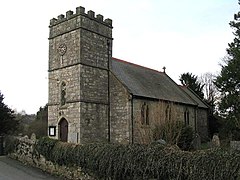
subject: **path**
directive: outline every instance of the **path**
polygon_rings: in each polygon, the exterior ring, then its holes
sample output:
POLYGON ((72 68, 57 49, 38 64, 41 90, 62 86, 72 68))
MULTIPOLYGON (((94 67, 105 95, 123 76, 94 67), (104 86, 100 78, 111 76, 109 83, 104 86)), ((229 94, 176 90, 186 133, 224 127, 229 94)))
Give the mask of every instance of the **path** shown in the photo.
POLYGON ((0 180, 45 180, 43 179, 52 180, 56 180, 59 179, 43 172, 39 169, 27 166, 23 164, 18 161, 11 159, 5 156, 0 156, 0 180))

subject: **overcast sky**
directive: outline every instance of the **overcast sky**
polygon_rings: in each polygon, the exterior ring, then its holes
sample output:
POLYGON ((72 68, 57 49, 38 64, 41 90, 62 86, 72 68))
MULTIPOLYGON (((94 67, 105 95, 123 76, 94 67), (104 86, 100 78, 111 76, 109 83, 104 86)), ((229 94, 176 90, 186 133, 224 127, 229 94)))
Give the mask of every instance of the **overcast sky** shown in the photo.
POLYGON ((163 66, 166 66, 166 72, 172 79, 178 83, 179 76, 183 73, 190 72, 199 76, 207 72, 216 73, 221 70, 219 64, 226 53, 227 44, 233 40, 232 30, 229 26, 229 21, 233 20, 234 13, 238 12, 240 7, 237 0, 149 0, 20 0, 7 0, 1 2, 0 11, 1 20, 0 35, 1 45, 0 74, 0 90, 5 97, 4 102, 10 107, 19 111, 24 110, 28 113, 36 113, 40 106, 44 106, 48 100, 48 39, 49 29, 48 27, 50 19, 71 10, 75 11, 76 7, 81 6, 85 7, 86 11, 93 10, 97 14, 102 14, 105 18, 109 18, 113 20, 113 57, 118 58, 141 65, 161 71, 163 66))

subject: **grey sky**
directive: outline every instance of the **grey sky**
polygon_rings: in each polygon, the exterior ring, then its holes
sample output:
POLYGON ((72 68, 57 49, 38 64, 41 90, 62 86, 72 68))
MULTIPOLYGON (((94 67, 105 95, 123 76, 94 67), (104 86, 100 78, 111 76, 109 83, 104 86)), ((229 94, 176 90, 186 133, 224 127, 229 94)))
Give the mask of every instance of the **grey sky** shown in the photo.
POLYGON ((67 0, 50 0, 46 1, 20 0, 9 0, 2 2, 0 8, 1 18, 0 39, 1 53, 0 90, 5 96, 5 103, 11 107, 19 111, 24 110, 28 113, 36 113, 40 106, 44 106, 47 102, 48 94, 48 82, 47 78, 48 62, 48 27, 50 19, 71 10, 75 11, 76 7, 81 6, 85 7, 86 11, 93 10, 97 14, 102 14, 105 18, 109 18, 113 20, 113 56, 118 58, 161 71, 163 66, 167 66, 166 73, 178 83, 178 78, 181 73, 190 72, 196 75, 200 75, 206 72, 217 73, 220 69, 219 63, 224 56, 227 45, 233 38, 232 31, 228 24, 230 20, 233 20, 233 14, 239 11, 239 6, 237 0, 166 0, 67 0))

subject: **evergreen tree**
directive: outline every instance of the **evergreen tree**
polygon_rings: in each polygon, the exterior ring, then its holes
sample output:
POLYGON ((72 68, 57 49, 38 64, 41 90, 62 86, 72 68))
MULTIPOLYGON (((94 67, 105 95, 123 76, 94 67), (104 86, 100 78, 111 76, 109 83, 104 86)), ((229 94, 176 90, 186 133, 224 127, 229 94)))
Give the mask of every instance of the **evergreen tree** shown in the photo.
POLYGON ((46 104, 43 108, 41 107, 40 107, 38 112, 37 112, 35 120, 30 124, 28 133, 29 137, 32 133, 35 133, 37 137, 37 138, 45 136, 47 136, 48 124, 48 107, 46 104))
POLYGON ((4 101, 4 97, 2 93, 0 91, 0 135, 10 134, 17 130, 18 124, 19 124, 17 120, 15 120, 14 112, 8 106, 4 104, 3 99, 4 101))
POLYGON ((193 74, 188 72, 189 73, 184 73, 180 75, 180 79, 179 79, 182 84, 182 85, 186 86, 192 90, 202 99, 204 99, 204 95, 203 90, 204 85, 203 85, 198 81, 198 77, 194 75, 193 74))
POLYGON ((19 123, 19 127, 17 133, 23 135, 29 135, 28 131, 29 129, 29 125, 35 120, 36 116, 35 114, 27 114, 23 111, 19 112, 15 112, 14 114, 16 118, 16 119, 19 123))
POLYGON ((234 20, 230 22, 230 25, 234 30, 235 39, 230 44, 229 42, 227 50, 227 55, 224 61, 224 64, 221 65, 222 67, 220 74, 217 77, 215 83, 217 87, 221 94, 221 99, 219 104, 219 108, 221 115, 225 118, 227 127, 229 132, 231 132, 235 139, 240 139, 240 132, 239 134, 240 128, 240 12, 234 15, 234 20))

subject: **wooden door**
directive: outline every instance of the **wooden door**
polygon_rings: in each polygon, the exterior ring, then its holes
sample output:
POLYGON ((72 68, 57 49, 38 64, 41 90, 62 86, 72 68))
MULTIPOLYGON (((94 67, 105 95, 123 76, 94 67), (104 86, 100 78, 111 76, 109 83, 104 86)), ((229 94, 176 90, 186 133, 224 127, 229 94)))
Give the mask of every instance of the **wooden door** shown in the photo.
POLYGON ((68 124, 67 120, 63 118, 59 123, 60 132, 59 130, 60 136, 60 140, 64 142, 67 142, 68 138, 68 124))

